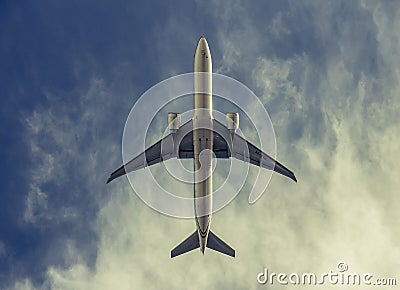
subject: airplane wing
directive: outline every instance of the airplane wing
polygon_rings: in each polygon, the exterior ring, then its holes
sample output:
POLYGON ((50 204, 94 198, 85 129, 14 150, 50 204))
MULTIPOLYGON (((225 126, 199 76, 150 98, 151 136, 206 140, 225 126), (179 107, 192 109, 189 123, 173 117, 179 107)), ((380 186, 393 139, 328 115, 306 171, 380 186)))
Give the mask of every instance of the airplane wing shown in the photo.
POLYGON ((175 157, 184 158, 193 158, 194 155, 193 150, 193 138, 192 131, 193 125, 192 120, 190 120, 181 126, 176 133, 168 135, 154 144, 125 164, 121 166, 112 173, 110 175, 107 181, 107 184, 113 180, 130 172, 150 166, 175 157))
MULTIPOLYGON (((193 139, 193 131, 192 133, 193 124, 192 120, 190 120, 182 125, 175 134, 170 134, 157 142, 128 162, 120 167, 111 174, 107 181, 107 183, 127 173, 141 169, 175 157, 181 158, 194 158, 193 139)), ((227 127, 214 119, 213 125, 214 129, 214 146, 213 150, 216 158, 228 158, 232 157, 254 165, 274 171, 288 177, 297 182, 297 180, 293 172, 254 145, 235 133, 232 137, 227 127), (231 144, 228 144, 226 140, 230 140, 231 144)))
POLYGON ((231 136, 231 132, 226 128, 226 126, 214 119, 213 125, 214 129, 219 134, 214 134, 214 152, 217 158, 227 158, 232 157, 254 165, 274 171, 288 177, 297 183, 297 180, 293 172, 251 143, 235 133, 231 136), (231 142, 230 147, 226 140, 231 142))

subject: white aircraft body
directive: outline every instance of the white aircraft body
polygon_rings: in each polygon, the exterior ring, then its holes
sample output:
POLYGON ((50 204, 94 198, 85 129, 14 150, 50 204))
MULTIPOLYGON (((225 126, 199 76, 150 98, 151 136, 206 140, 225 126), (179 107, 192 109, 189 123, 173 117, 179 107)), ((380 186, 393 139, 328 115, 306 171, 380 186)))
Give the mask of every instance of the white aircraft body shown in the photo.
POLYGON ((168 113, 169 128, 171 133, 113 172, 106 183, 127 173, 153 165, 173 157, 180 158, 192 158, 194 162, 194 202, 196 231, 171 251, 171 258, 198 248, 204 253, 206 247, 233 257, 235 256, 235 250, 214 234, 210 229, 212 209, 212 158, 228 158, 233 157, 260 167, 272 170, 288 177, 297 182, 294 173, 252 144, 237 134, 239 119, 238 113, 226 113, 227 125, 223 124, 214 119, 212 113, 212 63, 210 49, 204 36, 199 39, 194 58, 194 118, 180 126, 180 115, 176 113, 168 113))

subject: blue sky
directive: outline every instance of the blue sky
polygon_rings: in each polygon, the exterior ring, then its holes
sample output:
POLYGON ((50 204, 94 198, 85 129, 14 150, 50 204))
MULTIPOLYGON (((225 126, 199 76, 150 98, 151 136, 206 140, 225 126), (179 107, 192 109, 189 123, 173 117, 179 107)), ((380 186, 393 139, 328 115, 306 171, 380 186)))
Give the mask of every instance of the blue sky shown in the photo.
POLYGON ((375 273, 381 276, 399 276, 399 241, 398 160, 400 156, 399 121, 400 7, 397 1, 272 1, 256 2, 215 0, 205 3, 198 1, 142 1, 1 1, 0 6, 0 70, 1 134, 0 283, 0 289, 108 289, 112 286, 121 289, 195 287, 238 289, 257 289, 256 276, 266 265, 278 271, 330 271, 340 259, 346 261, 354 271, 375 273), (121 164, 121 141, 124 123, 135 100, 151 86, 170 76, 192 71, 194 50, 198 38, 205 34, 213 57, 214 72, 224 73, 244 83, 255 92, 268 110, 275 128, 278 158, 296 172, 299 183, 293 184, 274 175, 266 194, 253 206, 246 205, 246 192, 213 218, 213 228, 240 254, 234 261, 208 251, 205 257, 192 253, 177 260, 169 260, 169 250, 194 229, 194 222, 165 217, 151 210, 134 195, 125 179, 105 185, 108 174, 121 164))

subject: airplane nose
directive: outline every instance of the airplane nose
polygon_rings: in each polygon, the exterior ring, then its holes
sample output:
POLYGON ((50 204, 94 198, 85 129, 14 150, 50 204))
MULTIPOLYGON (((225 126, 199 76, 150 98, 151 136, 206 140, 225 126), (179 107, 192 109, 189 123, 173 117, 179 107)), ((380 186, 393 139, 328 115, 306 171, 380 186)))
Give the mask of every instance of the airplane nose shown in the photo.
POLYGON ((202 36, 201 36, 198 42, 198 47, 202 49, 205 49, 207 47, 208 49, 208 44, 206 39, 204 35, 202 36))
POLYGON ((211 54, 206 38, 202 35, 198 41, 198 42, 194 56, 194 71, 197 72, 210 72, 212 71, 212 67, 211 54))

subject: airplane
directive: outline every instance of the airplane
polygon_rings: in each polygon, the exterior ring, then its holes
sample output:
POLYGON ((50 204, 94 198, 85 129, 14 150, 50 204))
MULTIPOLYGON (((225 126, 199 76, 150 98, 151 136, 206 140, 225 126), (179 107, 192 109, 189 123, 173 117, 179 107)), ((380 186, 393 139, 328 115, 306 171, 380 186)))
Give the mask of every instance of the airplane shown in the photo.
POLYGON ((138 170, 156 164, 173 157, 180 158, 190 158, 194 160, 194 208, 196 228, 195 232, 188 237, 171 251, 171 258, 175 257, 193 250, 199 248, 203 256, 206 247, 235 258, 235 250, 226 243, 210 230, 210 226, 212 211, 212 158, 235 158, 266 169, 272 170, 297 182, 294 173, 235 132, 239 126, 239 113, 226 113, 226 126, 213 118, 212 109, 212 62, 210 50, 206 39, 203 35, 199 40, 195 51, 194 60, 194 111, 193 118, 184 124, 180 125, 180 115, 176 113, 168 113, 168 126, 171 133, 149 147, 143 152, 110 174, 107 183, 130 172, 138 170))

